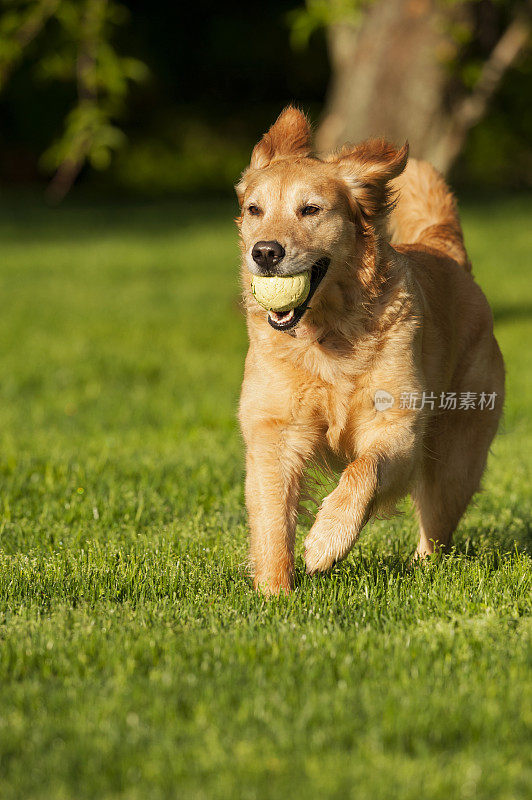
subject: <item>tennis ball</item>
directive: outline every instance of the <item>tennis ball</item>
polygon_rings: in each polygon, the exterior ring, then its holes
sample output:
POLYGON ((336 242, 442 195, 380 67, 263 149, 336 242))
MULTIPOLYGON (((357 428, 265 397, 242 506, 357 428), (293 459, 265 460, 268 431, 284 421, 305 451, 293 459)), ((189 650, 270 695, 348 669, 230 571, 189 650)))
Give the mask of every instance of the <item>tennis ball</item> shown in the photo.
POLYGON ((251 286, 254 297, 264 309, 279 312, 284 312, 294 308, 302 303, 308 296, 310 289, 310 270, 293 276, 275 276, 271 277, 253 276, 251 286))

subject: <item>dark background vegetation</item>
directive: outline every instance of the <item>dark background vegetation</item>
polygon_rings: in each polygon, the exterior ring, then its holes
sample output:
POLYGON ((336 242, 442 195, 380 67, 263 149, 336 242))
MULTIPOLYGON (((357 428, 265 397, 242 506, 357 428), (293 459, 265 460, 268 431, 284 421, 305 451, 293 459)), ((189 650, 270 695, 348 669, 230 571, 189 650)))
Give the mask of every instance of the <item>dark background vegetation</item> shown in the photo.
MULTIPOLYGON (((297 52, 291 47, 288 14, 298 3, 277 0, 244 6, 236 2, 169 3, 134 0, 128 3, 129 21, 117 31, 117 49, 137 56, 150 70, 147 80, 131 87, 131 95, 120 121, 129 141, 119 153, 109 172, 98 181, 108 187, 151 193, 229 189, 244 164, 254 140, 288 102, 294 100, 317 118, 327 88, 328 64, 323 31, 313 36, 311 47, 297 52)), ((36 42, 24 63, 13 74, 0 101, 1 177, 4 182, 26 182, 44 179, 39 158, 53 138, 60 135, 65 114, 72 104, 73 90, 69 85, 35 79, 35 63, 42 48, 50 46, 48 42, 36 42)), ((92 182, 100 176, 84 173, 83 178, 92 182)))
MULTIPOLYGON (((242 5, 236 2, 169 3, 134 0, 127 3, 128 17, 112 34, 116 51, 136 57, 148 67, 149 73, 142 81, 131 83, 127 99, 117 116, 127 139, 104 171, 82 168, 81 183, 109 191, 148 194, 229 192, 256 139, 288 102, 294 101, 308 111, 316 125, 322 113, 331 76, 324 26, 312 25, 306 42, 298 46, 294 31, 295 17, 304 7, 301 3, 282 0, 242 5)), ((44 79, 38 67, 43 54, 61 46, 60 34, 53 22, 28 47, 0 93, 0 179, 4 185, 45 181, 53 171, 41 158, 52 141, 61 136, 64 120, 75 99, 75 88, 71 82, 44 79)), ((531 59, 529 48, 506 73, 491 102, 485 118, 469 133, 463 153, 452 169, 451 178, 457 186, 528 186, 532 172, 532 160, 529 144, 532 138, 531 59)), ((478 61, 485 49, 491 47, 508 4, 491 3, 475 38, 468 46, 468 69, 478 61)))

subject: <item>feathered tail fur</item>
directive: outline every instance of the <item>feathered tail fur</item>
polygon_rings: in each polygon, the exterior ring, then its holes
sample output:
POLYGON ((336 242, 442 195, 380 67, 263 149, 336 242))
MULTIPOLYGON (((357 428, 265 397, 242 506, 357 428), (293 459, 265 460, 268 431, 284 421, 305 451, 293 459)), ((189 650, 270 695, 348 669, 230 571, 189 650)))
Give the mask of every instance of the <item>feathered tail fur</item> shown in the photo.
POLYGON ((439 251, 452 258, 466 270, 471 271, 471 266, 465 249, 462 230, 457 211, 455 198, 440 173, 429 162, 410 159, 404 171, 392 184, 393 188, 398 194, 398 201, 390 217, 389 226, 392 244, 420 244, 439 251))

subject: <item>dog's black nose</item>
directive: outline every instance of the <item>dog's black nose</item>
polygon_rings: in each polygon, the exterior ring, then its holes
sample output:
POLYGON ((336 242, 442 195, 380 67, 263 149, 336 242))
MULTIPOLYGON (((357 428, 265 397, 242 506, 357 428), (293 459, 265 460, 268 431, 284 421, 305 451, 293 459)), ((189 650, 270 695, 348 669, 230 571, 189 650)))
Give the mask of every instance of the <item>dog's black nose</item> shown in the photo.
POLYGON ((282 245, 276 241, 259 241, 254 246, 252 250, 252 256, 254 260, 261 269, 267 270, 271 270, 276 264, 282 260, 285 255, 285 251, 282 245))

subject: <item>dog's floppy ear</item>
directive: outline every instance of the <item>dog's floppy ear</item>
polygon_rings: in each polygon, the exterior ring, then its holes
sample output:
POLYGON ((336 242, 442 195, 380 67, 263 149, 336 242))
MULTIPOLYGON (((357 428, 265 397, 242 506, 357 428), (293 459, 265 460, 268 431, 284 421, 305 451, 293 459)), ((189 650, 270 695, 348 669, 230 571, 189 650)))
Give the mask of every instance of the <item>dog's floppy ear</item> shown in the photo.
POLYGON ((385 216, 392 206, 392 196, 388 183, 399 175, 405 168, 408 158, 409 147, 407 142, 398 150, 388 142, 382 139, 371 139, 351 148, 345 148, 337 154, 330 156, 327 160, 336 164, 339 176, 346 184, 351 198, 356 203, 365 219, 369 220, 385 216))
POLYGON ((288 106, 281 113, 276 121, 253 149, 249 168, 258 169, 266 167, 275 159, 291 156, 308 156, 311 150, 311 131, 309 122, 304 113, 292 106, 288 106))

